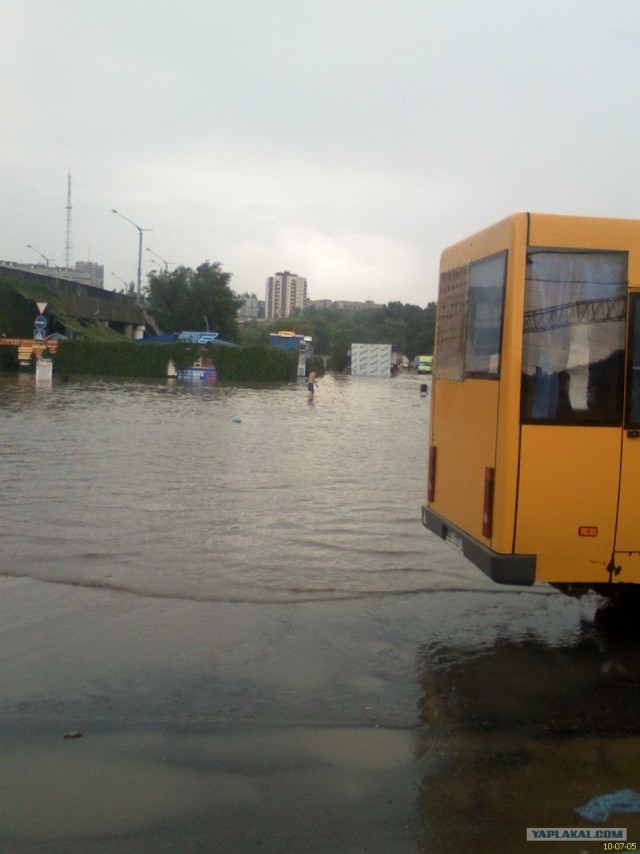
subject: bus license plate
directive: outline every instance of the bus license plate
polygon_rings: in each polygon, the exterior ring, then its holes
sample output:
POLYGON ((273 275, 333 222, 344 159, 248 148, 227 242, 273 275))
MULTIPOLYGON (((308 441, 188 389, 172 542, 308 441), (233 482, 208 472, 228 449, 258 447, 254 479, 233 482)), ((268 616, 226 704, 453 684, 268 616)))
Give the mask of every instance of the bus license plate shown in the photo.
POLYGON ((462 554, 464 554, 464 550, 462 538, 455 532, 450 530, 446 533, 445 542, 462 554))

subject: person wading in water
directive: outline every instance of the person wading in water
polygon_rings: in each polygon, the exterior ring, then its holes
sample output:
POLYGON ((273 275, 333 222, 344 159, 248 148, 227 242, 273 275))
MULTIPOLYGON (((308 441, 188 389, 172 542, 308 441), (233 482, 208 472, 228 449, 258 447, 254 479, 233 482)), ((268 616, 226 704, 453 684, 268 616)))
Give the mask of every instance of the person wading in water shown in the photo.
POLYGON ((312 369, 309 374, 308 379, 308 401, 310 402, 314 400, 315 387, 317 386, 316 378, 317 374, 315 369, 312 369))

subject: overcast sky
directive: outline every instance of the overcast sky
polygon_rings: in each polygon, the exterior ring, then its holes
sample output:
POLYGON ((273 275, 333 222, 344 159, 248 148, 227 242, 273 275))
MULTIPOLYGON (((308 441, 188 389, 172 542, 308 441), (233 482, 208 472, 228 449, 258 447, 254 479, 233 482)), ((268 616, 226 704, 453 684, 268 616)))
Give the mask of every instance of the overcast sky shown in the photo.
MULTIPOLYGON (((436 297, 439 256, 444 246, 519 210, 631 217, 640 217, 640 3, 636 0, 152 0, 0 0, 0 69, 2 217, 0 259, 36 263, 41 260, 27 245, 60 264, 64 260, 68 170, 72 177, 72 260, 91 260, 105 265, 105 286, 114 290, 137 277, 137 229, 110 212, 114 208, 146 230, 144 244, 169 262, 194 267, 206 260, 221 262, 237 292, 254 292, 263 299, 266 277, 284 268, 308 278, 310 299, 399 300, 424 306, 436 297)), ((143 251, 143 274, 159 263, 143 251)))

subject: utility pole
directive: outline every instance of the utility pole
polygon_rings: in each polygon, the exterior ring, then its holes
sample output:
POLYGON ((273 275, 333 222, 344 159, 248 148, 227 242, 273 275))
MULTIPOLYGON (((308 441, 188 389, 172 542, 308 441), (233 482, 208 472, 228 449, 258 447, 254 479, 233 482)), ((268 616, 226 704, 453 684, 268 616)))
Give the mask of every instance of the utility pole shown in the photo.
POLYGON ((69 169, 68 176, 68 187, 66 213, 66 223, 65 244, 63 264, 65 268, 71 268, 73 265, 73 255, 71 229, 71 214, 72 210, 71 199, 71 175, 69 169))
POLYGON ((141 278, 142 256, 143 232, 146 231, 152 231, 152 229, 146 229, 142 228, 130 219, 120 213, 116 209, 112 209, 112 212, 131 224, 137 229, 139 235, 138 248, 138 258, 137 281, 137 298, 139 302, 141 299, 141 278))

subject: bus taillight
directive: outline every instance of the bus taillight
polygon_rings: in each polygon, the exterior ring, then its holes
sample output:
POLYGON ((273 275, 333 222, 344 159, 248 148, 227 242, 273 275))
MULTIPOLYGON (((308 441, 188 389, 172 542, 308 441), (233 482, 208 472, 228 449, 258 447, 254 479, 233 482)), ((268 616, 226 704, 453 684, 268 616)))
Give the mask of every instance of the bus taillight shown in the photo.
POLYGON ((482 533, 484 537, 491 538, 492 534, 493 510, 494 481, 495 475, 495 468, 487 467, 485 471, 483 515, 482 533))
POLYGON ((429 449, 428 484, 427 495, 427 499, 429 503, 433 502, 435 495, 436 456, 436 446, 431 445, 429 449))

